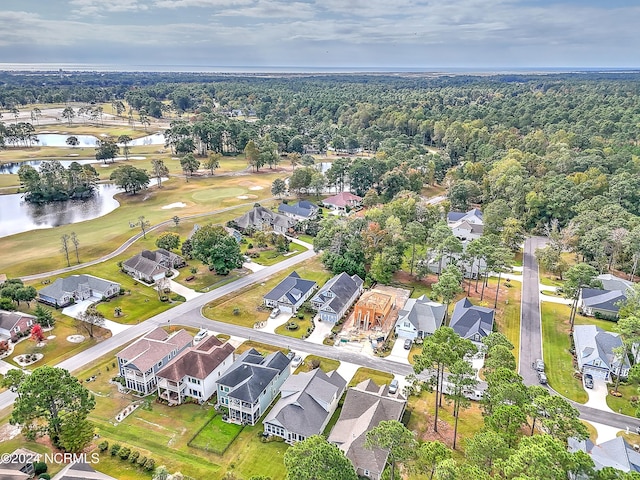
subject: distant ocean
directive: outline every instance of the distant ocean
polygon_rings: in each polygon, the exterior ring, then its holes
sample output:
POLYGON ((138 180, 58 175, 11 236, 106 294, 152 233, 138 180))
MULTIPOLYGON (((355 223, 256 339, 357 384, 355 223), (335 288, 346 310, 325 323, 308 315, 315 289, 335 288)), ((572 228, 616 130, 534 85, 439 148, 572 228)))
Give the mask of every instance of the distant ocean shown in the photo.
POLYGON ((637 72, 638 68, 590 68, 568 67, 506 68, 452 67, 400 67, 390 66, 348 67, 323 66, 319 67, 309 66, 218 66, 196 65, 141 65, 107 64, 63 63, 0 63, 0 71, 21 71, 28 72, 47 71, 56 72, 60 70, 67 71, 92 72, 168 72, 240 74, 267 74, 272 73, 287 74, 313 74, 384 73, 440 73, 463 74, 513 74, 587 72, 637 72))

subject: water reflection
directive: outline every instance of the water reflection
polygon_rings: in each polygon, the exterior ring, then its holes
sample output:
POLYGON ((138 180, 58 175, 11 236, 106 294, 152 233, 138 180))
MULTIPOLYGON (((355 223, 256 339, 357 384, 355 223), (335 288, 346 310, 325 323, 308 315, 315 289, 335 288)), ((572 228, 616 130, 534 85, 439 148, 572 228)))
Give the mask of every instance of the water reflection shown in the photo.
MULTIPOLYGON (((31 160, 27 161, 6 163, 0 164, 0 174, 17 174, 20 166, 24 165, 28 165, 34 168, 39 171, 42 160, 31 160)), ((59 162, 64 168, 68 168, 72 162, 76 162, 80 164, 86 164, 95 163, 98 161, 94 159, 86 159, 82 160, 60 160, 59 162)))
MULTIPOLYGON (((66 147, 70 146, 66 142, 70 136, 74 136, 78 139, 79 143, 78 147, 95 147, 99 138, 92 135, 79 135, 61 134, 45 133, 36 135, 39 146, 58 147, 66 147)), ((160 145, 164 145, 165 141, 164 134, 161 133, 157 133, 132 140, 128 146, 160 145)))

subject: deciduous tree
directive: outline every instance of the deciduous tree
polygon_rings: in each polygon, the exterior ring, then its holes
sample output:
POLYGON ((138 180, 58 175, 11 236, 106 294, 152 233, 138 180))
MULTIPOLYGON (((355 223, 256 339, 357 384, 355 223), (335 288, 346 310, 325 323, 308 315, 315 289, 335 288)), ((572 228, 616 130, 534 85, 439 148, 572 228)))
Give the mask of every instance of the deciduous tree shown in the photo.
POLYGON ((198 230, 191 238, 191 242, 193 247, 193 257, 201 261, 212 269, 215 269, 216 273, 220 275, 227 275, 233 269, 242 267, 243 257, 240 251, 240 247, 234 238, 228 234, 222 226, 206 225, 198 230))
POLYGON ((287 471, 287 480, 357 480, 358 477, 350 461, 338 447, 326 441, 322 436, 314 435, 288 448, 284 455, 284 464, 287 471))
POLYGON ((178 233, 172 232, 162 232, 158 237, 155 242, 156 246, 167 250, 176 250, 180 245, 180 237, 178 233))

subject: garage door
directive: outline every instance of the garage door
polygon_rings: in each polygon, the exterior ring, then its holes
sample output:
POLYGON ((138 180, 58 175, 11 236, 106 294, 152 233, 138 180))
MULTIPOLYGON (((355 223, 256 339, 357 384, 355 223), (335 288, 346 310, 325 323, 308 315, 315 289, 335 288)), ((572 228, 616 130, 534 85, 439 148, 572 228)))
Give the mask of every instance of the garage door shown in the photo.
POLYGON ((286 313, 293 313, 292 307, 288 305, 284 305, 280 304, 278 306, 281 312, 286 313))
POLYGON ((593 377, 602 378, 606 378, 608 373, 606 370, 597 368, 588 367, 584 367, 583 369, 583 373, 588 373, 592 375, 593 377))

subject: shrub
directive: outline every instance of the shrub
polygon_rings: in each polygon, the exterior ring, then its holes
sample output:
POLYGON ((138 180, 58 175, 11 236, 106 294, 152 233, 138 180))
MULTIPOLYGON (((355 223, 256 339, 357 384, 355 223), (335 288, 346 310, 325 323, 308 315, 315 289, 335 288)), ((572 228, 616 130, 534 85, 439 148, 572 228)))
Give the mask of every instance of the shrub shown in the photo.
POLYGON ((239 308, 237 307, 236 306, 233 310, 233 315, 235 316, 239 316, 240 314, 241 313, 239 308))
POLYGON ((302 320, 303 318, 304 320, 304 314, 302 313, 298 313, 297 316, 297 318, 302 320))
POLYGON ((145 462, 144 467, 144 469, 147 471, 153 471, 155 467, 155 460, 151 458, 150 458, 145 462))
POLYGON ((247 249, 253 249, 254 247, 253 243, 248 243, 247 245, 247 249))
POLYGON ((122 448, 121 448, 118 454, 118 455, 122 460, 126 460, 128 459, 131 452, 130 448, 126 447, 122 448))
POLYGON ((147 457, 145 456, 141 456, 137 461, 138 466, 143 467, 147 461, 147 457))
POLYGON ((48 470, 47 463, 38 461, 33 464, 34 469, 34 473, 35 475, 39 475, 44 473, 48 470))
POLYGON ((112 456, 113 456, 117 455, 121 448, 121 445, 119 444, 113 444, 111 447, 110 452, 112 456))
POLYGON ((109 444, 108 441, 104 440, 98 446, 98 447, 101 453, 105 451, 109 448, 109 444))
POLYGON ((286 326, 286 329, 292 331, 294 331, 298 329, 299 327, 299 325, 295 322, 288 322, 286 326))
POLYGON ((137 451, 133 451, 129 457, 129 459, 130 463, 135 464, 138 459, 140 455, 141 454, 137 451))
POLYGON ((125 294, 125 289, 122 287, 120 287, 119 291, 119 295, 121 296, 125 294))
POLYGON ((42 480, 51 480, 51 476, 47 473, 42 473, 38 478, 42 480))

